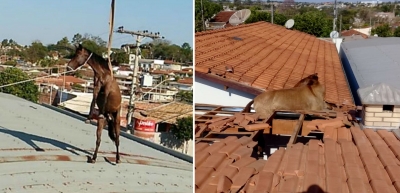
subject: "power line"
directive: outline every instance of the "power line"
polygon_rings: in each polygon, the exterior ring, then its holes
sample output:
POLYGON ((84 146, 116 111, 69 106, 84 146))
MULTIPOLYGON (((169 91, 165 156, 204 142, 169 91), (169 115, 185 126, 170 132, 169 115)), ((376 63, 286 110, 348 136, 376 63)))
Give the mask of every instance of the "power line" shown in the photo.
POLYGON ((137 81, 138 67, 139 69, 138 63, 139 57, 138 59, 140 46, 142 39, 148 37, 154 39, 165 38, 161 36, 159 32, 154 33, 147 30, 141 31, 134 31, 124 30, 123 26, 120 27, 118 27, 117 33, 125 34, 129 34, 133 36, 136 36, 136 45, 135 62, 133 72, 134 70, 133 75, 131 87, 130 96, 128 107, 128 111, 127 118, 128 116, 127 125, 128 129, 132 129, 133 127, 132 121, 133 109, 134 111, 135 92, 137 81))

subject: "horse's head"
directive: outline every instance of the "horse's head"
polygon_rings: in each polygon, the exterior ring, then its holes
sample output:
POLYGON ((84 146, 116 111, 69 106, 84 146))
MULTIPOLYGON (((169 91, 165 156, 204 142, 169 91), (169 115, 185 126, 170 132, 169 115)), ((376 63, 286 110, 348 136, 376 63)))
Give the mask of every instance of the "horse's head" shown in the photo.
POLYGON ((68 62, 67 67, 70 69, 75 70, 86 63, 89 58, 91 53, 80 44, 77 47, 76 45, 76 50, 74 55, 72 59, 68 62))
POLYGON ((311 86, 318 83, 318 74, 316 73, 313 74, 308 76, 299 81, 294 87, 306 86, 308 86, 306 85, 311 86))

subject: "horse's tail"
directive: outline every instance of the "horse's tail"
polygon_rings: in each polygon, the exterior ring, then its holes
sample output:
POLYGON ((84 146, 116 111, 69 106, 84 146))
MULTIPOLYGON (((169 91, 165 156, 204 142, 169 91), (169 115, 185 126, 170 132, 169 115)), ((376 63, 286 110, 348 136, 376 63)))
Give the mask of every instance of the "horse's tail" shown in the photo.
POLYGON ((250 113, 251 109, 251 105, 254 103, 254 99, 250 101, 242 111, 242 113, 250 113))
POLYGON ((114 125, 115 125, 114 122, 116 121, 116 117, 117 113, 110 113, 111 115, 111 120, 108 120, 108 134, 111 140, 114 141, 116 140, 116 135, 114 125))

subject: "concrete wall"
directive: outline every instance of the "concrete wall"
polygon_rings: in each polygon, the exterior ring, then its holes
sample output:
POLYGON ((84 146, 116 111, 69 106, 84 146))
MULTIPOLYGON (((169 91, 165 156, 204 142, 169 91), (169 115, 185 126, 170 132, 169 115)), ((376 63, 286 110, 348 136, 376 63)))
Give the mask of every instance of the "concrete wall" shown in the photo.
POLYGON ((394 111, 384 111, 382 105, 369 105, 363 107, 364 112, 363 117, 363 122, 365 126, 389 127, 397 127, 397 129, 400 125, 400 106, 395 106, 393 110, 394 111))
POLYGON ((230 88, 224 91, 224 86, 198 77, 195 77, 195 92, 194 103, 200 103, 211 104, 223 106, 245 106, 256 96, 251 94, 250 94, 237 90, 230 88))

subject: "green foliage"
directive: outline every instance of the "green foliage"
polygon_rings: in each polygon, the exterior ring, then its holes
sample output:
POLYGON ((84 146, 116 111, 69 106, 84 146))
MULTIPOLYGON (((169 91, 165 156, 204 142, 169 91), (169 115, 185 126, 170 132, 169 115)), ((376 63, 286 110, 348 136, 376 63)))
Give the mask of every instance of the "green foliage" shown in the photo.
POLYGON ((1 46, 7 46, 8 44, 8 39, 3 39, 1 43, 1 46))
POLYGON ((18 63, 16 61, 12 60, 10 61, 5 61, 7 62, 3 63, 5 65, 14 66, 18 63))
POLYGON ((294 29, 313 35, 317 37, 329 37, 329 32, 330 34, 332 24, 332 20, 326 16, 326 14, 320 11, 312 11, 308 12, 304 12, 306 13, 296 15, 294 19, 296 21, 294 27, 294 29))
POLYGON ((114 51, 111 55, 112 60, 113 60, 119 63, 129 63, 129 54, 125 52, 121 51, 114 51))
MULTIPOLYGON (((211 18, 214 14, 216 14, 222 10, 223 8, 221 4, 213 2, 214 1, 208 0, 202 0, 203 4, 203 9, 204 21, 207 19, 211 18)), ((202 21, 201 6, 201 0, 195 0, 195 30, 196 32, 203 31, 202 21)))
POLYGON ((392 35, 392 33, 389 25, 388 24, 384 24, 382 25, 377 27, 371 30, 371 35, 377 34, 380 37, 391 37, 392 35))
POLYGON ((396 37, 400 37, 400 27, 397 27, 394 31, 393 36, 396 37))
POLYGON ((84 87, 82 85, 74 83, 74 84, 71 85, 71 88, 75 90, 83 91, 84 89, 84 87))
POLYGON ((193 92, 191 91, 179 91, 176 96, 178 100, 183 101, 190 103, 193 103, 193 92))
POLYGON ((188 43, 184 43, 181 47, 175 44, 171 44, 170 41, 166 40, 156 40, 152 42, 153 46, 152 50, 154 59, 155 58, 164 59, 168 60, 172 60, 180 62, 189 62, 193 61, 193 50, 188 43))
MULTIPOLYGON (((34 83, 33 81, 29 81, 27 82, 26 82, 14 85, 1 88, 0 87, 0 92, 8 93, 25 99, 33 102, 37 102, 38 101, 39 93, 38 88, 34 83)), ((21 70, 17 68, 9 68, 11 67, 7 68, 2 72, 0 72, 0 85, 4 85, 13 83, 21 81, 27 80, 30 78, 29 77, 26 73, 21 70)))
POLYGON ((57 64, 57 60, 47 59, 42 59, 38 61, 39 65, 39 66, 44 67, 51 67, 57 64))
POLYGON ((35 63, 36 62, 40 59, 42 59, 46 56, 48 55, 48 51, 47 47, 43 45, 40 41, 35 41, 25 50, 24 51, 25 59, 28 61, 35 63))
POLYGON ((171 130, 172 133, 178 140, 185 141, 185 142, 191 140, 193 137, 193 117, 191 116, 187 117, 181 118, 178 118, 176 121, 176 125, 173 126, 171 130))

